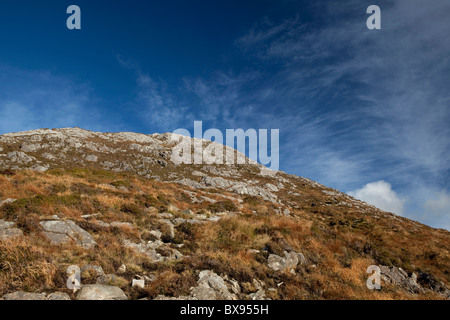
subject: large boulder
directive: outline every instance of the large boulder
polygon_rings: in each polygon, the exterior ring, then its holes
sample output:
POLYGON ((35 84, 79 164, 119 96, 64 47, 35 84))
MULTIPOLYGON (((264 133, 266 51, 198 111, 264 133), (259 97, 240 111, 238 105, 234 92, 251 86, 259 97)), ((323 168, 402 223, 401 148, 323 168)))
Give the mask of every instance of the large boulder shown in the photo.
POLYGON ((66 243, 72 240, 85 248, 90 248, 95 247, 96 243, 93 237, 88 232, 81 228, 74 222, 70 220, 62 221, 64 220, 54 220, 52 221, 45 221, 41 222, 41 226, 42 226, 44 230, 44 234, 51 243, 56 244, 61 244, 66 243))
POLYGON ((128 300, 128 298, 125 294, 119 287, 99 284, 92 284, 90 285, 84 285, 77 296, 77 300, 128 300))
POLYGON ((200 272, 199 276, 198 285, 195 287, 191 288, 191 296, 200 300, 235 300, 236 296, 229 292, 228 288, 224 280, 218 275, 212 271, 208 270, 200 272))
POLYGON ((268 267, 276 271, 290 271, 295 269, 300 261, 299 260, 299 256, 297 253, 293 252, 288 252, 284 251, 284 257, 279 256, 274 254, 269 255, 268 260, 268 267))

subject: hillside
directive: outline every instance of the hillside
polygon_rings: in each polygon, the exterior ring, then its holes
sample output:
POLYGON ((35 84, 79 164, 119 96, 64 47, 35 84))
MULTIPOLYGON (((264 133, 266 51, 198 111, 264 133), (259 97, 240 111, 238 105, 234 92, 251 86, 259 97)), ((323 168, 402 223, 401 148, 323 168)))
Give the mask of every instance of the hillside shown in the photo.
MULTIPOLYGON (((338 191, 304 178, 280 172, 274 173, 251 161, 243 165, 176 165, 170 161, 172 142, 169 134, 97 133, 75 128, 49 130, 45 129, 0 136, 0 297, 11 299, 243 299, 450 299, 450 233, 378 209, 338 191), (67 268, 74 265, 82 269, 82 291, 74 292, 67 288, 67 268), (380 265, 382 274, 382 290, 368 290, 366 269, 371 265, 380 265)), ((236 152, 226 147, 224 152, 236 152)))

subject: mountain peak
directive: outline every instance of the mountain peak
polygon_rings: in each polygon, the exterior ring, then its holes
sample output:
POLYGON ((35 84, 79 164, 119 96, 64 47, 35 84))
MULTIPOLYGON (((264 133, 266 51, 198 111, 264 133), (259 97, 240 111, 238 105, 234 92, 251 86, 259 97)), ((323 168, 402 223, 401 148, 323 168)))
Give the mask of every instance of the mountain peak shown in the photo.
MULTIPOLYGON (((378 209, 343 193, 307 179, 282 172, 271 172, 263 166, 246 158, 245 164, 177 164, 170 160, 178 136, 170 133, 148 135, 130 132, 110 133, 94 132, 78 128, 44 129, 0 135, 0 248, 4 264, 17 266, 0 273, 0 293, 5 299, 98 298, 113 296, 118 299, 136 298, 163 299, 348 299, 354 297, 373 299, 398 298, 410 299, 449 298, 448 281, 450 234, 378 209), (68 267, 86 271, 81 279, 86 286, 76 295, 58 280, 68 267), (369 267, 379 271, 387 290, 370 290, 365 281, 369 267), (16 250, 26 254, 48 283, 33 282, 36 277, 27 273, 27 263, 16 260, 16 250), (39 291, 43 287, 50 288, 57 293, 48 295, 39 291), (34 292, 22 293, 23 288, 34 288, 34 292), (20 283, 7 280, 18 277, 20 271, 20 283)), ((237 156, 238 152, 222 145, 224 153, 237 156)), ((206 147, 215 142, 202 140, 201 144, 206 147)))

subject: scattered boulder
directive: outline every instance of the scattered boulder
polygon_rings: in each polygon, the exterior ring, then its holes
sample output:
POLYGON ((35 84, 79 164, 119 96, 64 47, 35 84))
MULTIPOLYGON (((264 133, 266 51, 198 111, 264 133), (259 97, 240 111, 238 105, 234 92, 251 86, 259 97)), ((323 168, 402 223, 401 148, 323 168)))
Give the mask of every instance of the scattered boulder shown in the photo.
POLYGON ((35 164, 37 165, 32 166, 31 169, 32 170, 36 172, 46 172, 49 168, 50 167, 46 166, 35 164))
POLYGON ((69 295, 65 293, 57 292, 47 295, 44 293, 29 293, 20 291, 12 293, 8 294, 7 294, 2 298, 5 300, 15 300, 19 301, 32 300, 71 300, 69 295))
POLYGON ((46 300, 46 294, 44 293, 28 293, 20 291, 19 292, 15 292, 13 293, 7 294, 4 296, 3 297, 4 300, 17 300, 21 301, 28 300, 46 300))
POLYGON ((122 290, 118 287, 99 284, 93 284, 89 285, 84 285, 81 289, 77 296, 76 300, 128 300, 128 298, 122 290))
POLYGON ((153 235, 156 239, 160 240, 158 239, 161 239, 162 235, 162 232, 158 230, 153 230, 149 232, 152 236, 153 235))
POLYGON ((2 220, 0 220, 0 241, 8 240, 23 236, 23 231, 17 228, 14 228, 15 224, 14 222, 9 222, 2 220))
POLYGON ((413 273, 410 278, 405 271, 400 268, 392 267, 390 268, 386 266, 381 266, 381 275, 383 280, 388 283, 391 283, 400 287, 409 292, 417 294, 421 293, 425 290, 417 283, 417 276, 413 273))
POLYGON ((94 155, 89 155, 85 157, 86 161, 92 162, 96 162, 98 161, 98 157, 94 155))
POLYGON ((208 270, 200 272, 199 276, 198 285, 195 287, 191 288, 191 296, 200 300, 236 300, 236 295, 230 293, 226 284, 224 280, 218 275, 212 271, 208 270))
POLYGON ((294 270, 297 266, 300 260, 299 259, 299 255, 295 252, 290 252, 284 251, 284 257, 279 256, 274 254, 269 255, 268 260, 268 267, 276 271, 290 271, 294 270))
POLYGON ((9 222, 2 220, 0 220, 0 230, 2 229, 6 229, 11 228, 16 224, 13 222, 9 222))
POLYGON ((19 151, 15 151, 11 152, 6 155, 8 159, 12 160, 10 161, 16 164, 27 164, 37 159, 33 157, 26 154, 26 153, 19 151))
POLYGON ((42 226, 44 230, 44 234, 47 238, 52 244, 63 244, 68 242, 71 240, 75 241, 78 244, 88 249, 94 247, 96 243, 93 237, 87 232, 83 229, 79 227, 76 223, 70 220, 63 221, 59 220, 54 220, 52 221, 45 221, 41 222, 41 226, 42 226))

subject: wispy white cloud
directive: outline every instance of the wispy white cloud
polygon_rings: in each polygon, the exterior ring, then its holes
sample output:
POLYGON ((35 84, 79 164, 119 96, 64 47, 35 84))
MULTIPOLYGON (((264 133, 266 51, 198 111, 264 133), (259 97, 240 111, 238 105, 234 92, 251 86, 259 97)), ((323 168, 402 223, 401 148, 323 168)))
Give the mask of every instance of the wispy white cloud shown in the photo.
POLYGON ((298 99, 297 109, 303 109, 296 117, 295 108, 288 108, 293 114, 289 120, 297 124, 298 128, 284 147, 299 156, 291 162, 291 169, 297 163, 298 172, 307 172, 323 183, 342 188, 360 187, 368 182, 387 178, 392 179, 400 192, 406 195, 405 214, 436 226, 448 225, 449 213, 443 213, 439 219, 434 219, 425 206, 427 199, 422 194, 430 195, 432 189, 450 187, 441 178, 450 169, 450 93, 446 87, 450 80, 450 38, 448 34, 449 22, 445 17, 450 11, 450 4, 446 1, 436 1, 424 7, 423 1, 405 1, 401 0, 382 6, 383 28, 380 32, 365 29, 361 15, 339 18, 339 14, 351 7, 363 8, 354 1, 350 5, 339 3, 327 5, 328 13, 339 22, 325 27, 311 25, 307 30, 298 17, 275 26, 264 23, 256 27, 238 42, 246 51, 265 61, 274 61, 282 66, 274 93, 289 105, 288 97, 298 99), (321 110, 328 111, 325 115, 314 111, 321 108, 314 101, 320 101, 325 105, 330 101, 335 104, 321 110), (307 128, 306 134, 302 128, 307 128))
POLYGON ((281 139, 280 155, 281 169, 308 177, 330 186, 345 190, 365 189, 371 181, 390 180, 399 198, 404 200, 403 209, 405 216, 421 219, 432 225, 442 225, 442 221, 425 218, 412 207, 426 213, 424 190, 449 189, 449 185, 439 177, 450 170, 450 91, 446 88, 450 80, 450 50, 449 21, 450 3, 445 0, 438 0, 425 4, 419 0, 385 1, 382 7, 382 30, 367 30, 365 23, 367 7, 360 1, 315 3, 317 16, 321 23, 312 22, 306 23, 298 16, 276 23, 266 19, 236 41, 247 63, 246 68, 217 71, 208 78, 186 79, 180 84, 168 85, 150 78, 139 70, 137 77, 142 100, 157 121, 164 121, 157 116, 172 117, 179 125, 191 125, 192 120, 203 120, 219 127, 280 129, 281 139))

